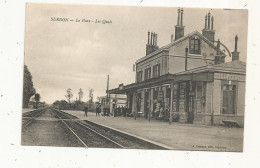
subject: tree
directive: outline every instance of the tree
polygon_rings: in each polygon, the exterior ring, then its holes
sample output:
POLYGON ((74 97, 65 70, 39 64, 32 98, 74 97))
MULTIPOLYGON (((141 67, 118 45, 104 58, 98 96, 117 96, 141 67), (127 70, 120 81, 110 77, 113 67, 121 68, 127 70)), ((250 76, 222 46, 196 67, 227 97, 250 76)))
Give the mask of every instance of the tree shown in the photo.
POLYGON ((60 106, 60 104, 61 104, 59 100, 57 100, 52 104, 55 106, 60 106))
POLYGON ((79 102, 81 102, 81 100, 83 97, 83 92, 81 88, 80 88, 78 93, 79 95, 79 102))
POLYGON ((93 99, 93 95, 94 89, 90 88, 89 89, 89 106, 91 107, 88 107, 92 110, 93 99))
POLYGON ((70 88, 68 88, 67 91, 67 95, 64 96, 68 99, 69 104, 70 106, 70 101, 73 96, 72 92, 70 88))
POLYGON ((32 80, 32 76, 27 66, 25 64, 24 67, 24 74, 23 89, 23 108, 27 108, 28 107, 31 96, 33 96, 36 92, 35 88, 34 88, 32 80))
POLYGON ((90 88, 92 89, 89 88, 89 98, 90 102, 93 102, 93 95, 94 89, 90 88))

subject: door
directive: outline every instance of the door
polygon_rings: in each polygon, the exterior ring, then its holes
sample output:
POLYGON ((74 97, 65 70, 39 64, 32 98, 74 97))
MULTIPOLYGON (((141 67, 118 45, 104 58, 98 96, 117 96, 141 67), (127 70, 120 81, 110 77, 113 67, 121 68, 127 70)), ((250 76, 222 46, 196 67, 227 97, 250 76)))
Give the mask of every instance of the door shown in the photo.
POLYGON ((188 101, 187 105, 188 119, 188 123, 193 123, 194 117, 194 108, 196 93, 195 91, 196 85, 194 81, 190 81, 188 84, 189 88, 188 86, 188 98, 187 103, 188 101))
POLYGON ((189 96, 188 107, 188 123, 193 123, 194 117, 194 96, 189 96))
POLYGON ((128 109, 128 113, 132 113, 132 107, 133 99, 133 95, 131 94, 129 94, 129 100, 128 109))
POLYGON ((150 110, 150 105, 149 92, 145 92, 144 108, 145 118, 147 119, 148 118, 148 114, 150 110))

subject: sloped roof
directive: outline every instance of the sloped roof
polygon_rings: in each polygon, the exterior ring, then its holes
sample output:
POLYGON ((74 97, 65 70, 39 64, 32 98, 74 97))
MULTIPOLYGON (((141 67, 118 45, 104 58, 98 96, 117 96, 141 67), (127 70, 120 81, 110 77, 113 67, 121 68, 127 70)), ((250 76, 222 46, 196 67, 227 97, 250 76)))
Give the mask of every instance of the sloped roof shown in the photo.
POLYGON ((231 68, 230 67, 237 69, 242 69, 246 70, 246 63, 239 60, 234 60, 236 61, 226 62, 227 63, 217 64, 213 66, 215 67, 231 68))
POLYGON ((216 46, 209 40, 205 37, 199 32, 196 30, 186 35, 175 41, 171 42, 171 43, 166 45, 151 53, 150 54, 143 57, 137 60, 136 63, 138 63, 161 52, 164 50, 168 50, 171 47, 191 37, 195 35, 199 36, 202 40, 203 40, 214 49, 217 50, 216 46))
POLYGON ((183 74, 196 73, 208 71, 206 72, 222 72, 231 73, 242 74, 246 74, 246 63, 239 60, 235 60, 235 61, 228 62, 220 64, 208 65, 200 67, 177 73, 175 73, 176 75, 183 74))

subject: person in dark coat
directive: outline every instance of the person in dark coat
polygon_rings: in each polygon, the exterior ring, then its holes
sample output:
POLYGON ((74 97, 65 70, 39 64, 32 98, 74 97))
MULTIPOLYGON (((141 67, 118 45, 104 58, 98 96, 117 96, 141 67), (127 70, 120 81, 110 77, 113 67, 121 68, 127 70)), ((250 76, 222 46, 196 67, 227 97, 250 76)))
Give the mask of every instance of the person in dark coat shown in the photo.
POLYGON ((105 117, 106 115, 106 108, 104 106, 103 111, 105 117))
POLYGON ((115 107, 114 110, 114 117, 118 116, 117 115, 117 107, 115 107))
POLYGON ((126 107, 124 106, 122 107, 123 115, 125 118, 126 116, 126 107))
POLYGON ((99 105, 98 107, 98 116, 100 116, 101 111, 101 107, 99 105))
POLYGON ((121 107, 119 106, 118 108, 117 115, 120 116, 121 116, 121 107))
POLYGON ((87 105, 84 109, 85 114, 83 115, 87 117, 88 108, 87 105))
POLYGON ((96 116, 99 116, 99 106, 97 106, 96 109, 96 116))
POLYGON ((110 117, 110 108, 109 107, 105 109, 107 110, 106 113, 107 111, 107 116, 110 117))

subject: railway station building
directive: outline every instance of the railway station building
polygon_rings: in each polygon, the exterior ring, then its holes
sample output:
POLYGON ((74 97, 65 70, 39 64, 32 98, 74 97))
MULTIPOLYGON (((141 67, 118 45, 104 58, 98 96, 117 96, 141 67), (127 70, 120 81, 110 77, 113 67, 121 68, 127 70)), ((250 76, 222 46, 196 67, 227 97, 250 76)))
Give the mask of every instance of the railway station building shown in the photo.
POLYGON ((243 127, 244 123, 245 89, 246 63, 239 60, 239 54, 237 46, 238 40, 238 36, 234 37, 234 51, 230 52, 228 48, 219 40, 215 40, 214 18, 209 12, 205 17, 205 26, 201 33, 196 30, 184 36, 183 13, 183 9, 178 9, 177 25, 175 27, 175 39, 172 34, 171 42, 167 45, 160 48, 157 44, 157 34, 152 32, 148 32, 148 41, 146 47, 146 55, 136 61, 136 82, 126 85, 121 85, 117 88, 112 89, 107 92, 110 94, 123 94, 127 95, 127 106, 133 114, 142 116, 148 119, 159 119, 176 121, 177 122, 198 124, 205 125, 216 125, 223 124, 223 121, 235 121, 239 126, 243 127), (227 62, 225 61, 227 56, 231 56, 233 61, 227 62))

